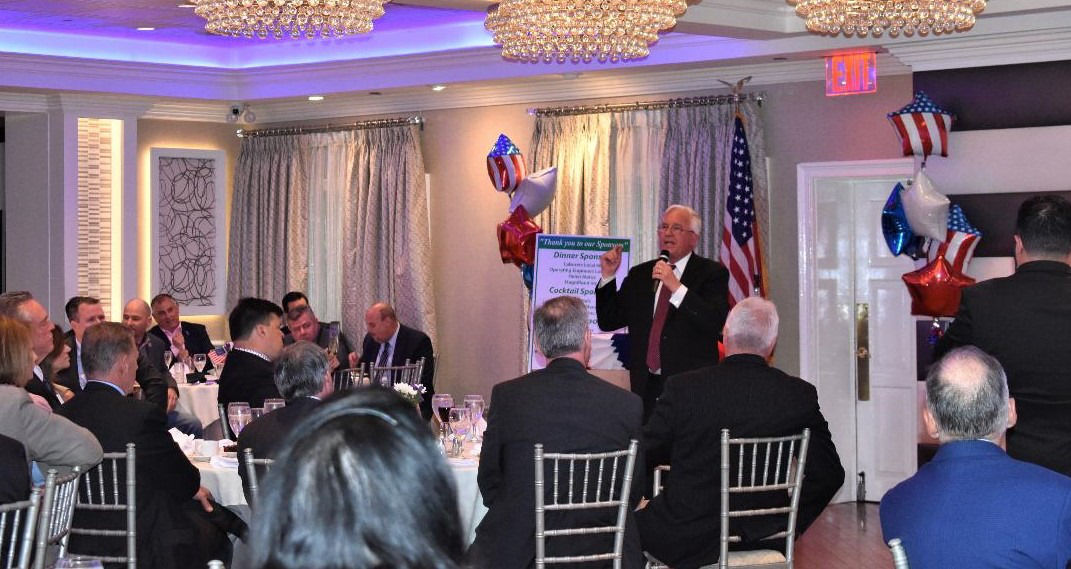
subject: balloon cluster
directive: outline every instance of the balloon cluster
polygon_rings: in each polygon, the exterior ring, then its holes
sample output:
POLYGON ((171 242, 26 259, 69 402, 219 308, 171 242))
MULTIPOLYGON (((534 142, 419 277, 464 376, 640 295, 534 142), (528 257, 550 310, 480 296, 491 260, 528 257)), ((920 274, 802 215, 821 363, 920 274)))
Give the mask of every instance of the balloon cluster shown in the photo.
POLYGON ((958 307, 962 289, 976 281, 963 274, 982 233, 969 224, 961 208, 939 192, 924 171, 926 160, 930 155, 948 156, 948 134, 954 117, 951 113, 939 107, 920 90, 910 104, 887 115, 901 141, 904 156, 922 156, 922 166, 907 187, 898 183, 893 189, 882 211, 881 225, 885 241, 894 255, 905 254, 916 260, 929 257, 926 265, 902 276, 912 299, 912 314, 937 317, 954 315, 958 307))
POLYGON ((536 237, 543 229, 531 219, 546 209, 553 199, 556 188, 556 166, 528 175, 522 152, 505 134, 501 134, 487 157, 487 171, 495 190, 510 194, 509 217, 497 226, 500 256, 504 264, 512 263, 520 268, 525 285, 531 290, 536 237))

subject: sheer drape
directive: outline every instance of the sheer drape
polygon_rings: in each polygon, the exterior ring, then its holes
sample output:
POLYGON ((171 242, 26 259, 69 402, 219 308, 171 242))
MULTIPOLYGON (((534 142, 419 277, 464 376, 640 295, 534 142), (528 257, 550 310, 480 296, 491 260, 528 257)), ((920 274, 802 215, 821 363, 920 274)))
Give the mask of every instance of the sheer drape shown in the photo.
POLYGON ((609 230, 610 174, 612 156, 610 144, 610 114, 591 114, 586 115, 555 117, 538 117, 531 149, 533 172, 552 166, 557 166, 557 188, 554 200, 537 219, 547 234, 607 235, 609 230))
POLYGON ((659 194, 663 194, 660 181, 663 161, 663 149, 667 134, 665 114, 657 109, 613 113, 611 119, 611 144, 614 153, 610 171, 610 236, 632 236, 631 258, 635 260, 646 260, 657 256, 657 227, 660 220, 657 214, 659 194))
POLYGON ((363 337, 364 312, 374 301, 392 302, 401 321, 426 332, 435 340, 435 322, 430 264, 430 234, 423 159, 415 126, 244 139, 236 175, 230 244, 228 299, 231 305, 241 296, 260 296, 277 301, 287 290, 307 290, 322 321, 340 319, 348 336, 355 339, 363 337))

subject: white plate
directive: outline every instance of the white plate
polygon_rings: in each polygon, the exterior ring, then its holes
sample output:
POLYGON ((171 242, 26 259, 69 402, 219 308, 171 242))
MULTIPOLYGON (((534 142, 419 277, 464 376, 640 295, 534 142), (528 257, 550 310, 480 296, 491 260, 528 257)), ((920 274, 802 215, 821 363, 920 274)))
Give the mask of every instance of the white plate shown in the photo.
POLYGON ((191 455, 190 460, 194 462, 208 462, 211 460, 211 456, 191 455))

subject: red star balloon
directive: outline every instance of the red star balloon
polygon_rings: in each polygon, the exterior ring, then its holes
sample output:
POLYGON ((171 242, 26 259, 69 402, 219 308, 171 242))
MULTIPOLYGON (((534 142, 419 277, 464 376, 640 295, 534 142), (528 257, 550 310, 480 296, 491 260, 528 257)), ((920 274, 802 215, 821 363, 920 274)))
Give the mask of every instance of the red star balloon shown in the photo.
POLYGON ((497 226, 497 230, 501 259, 504 264, 512 263, 520 267, 525 264, 530 265, 534 264, 536 235, 542 232, 542 228, 533 221, 524 206, 520 204, 506 220, 497 226))
POLYGON ((907 286, 912 299, 911 314, 930 316, 954 316, 959 306, 962 288, 974 284, 976 280, 954 269, 944 256, 940 256, 919 270, 902 275, 902 279, 907 286))

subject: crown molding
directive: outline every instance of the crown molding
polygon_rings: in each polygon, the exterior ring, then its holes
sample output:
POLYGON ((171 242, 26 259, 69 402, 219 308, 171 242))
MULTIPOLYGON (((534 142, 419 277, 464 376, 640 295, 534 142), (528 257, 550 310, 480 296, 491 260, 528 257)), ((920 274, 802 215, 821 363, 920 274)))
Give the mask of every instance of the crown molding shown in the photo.
POLYGON ((1071 59, 1071 30, 1036 30, 1032 31, 1002 34, 998 37, 970 36, 947 38, 940 42, 930 41, 896 44, 887 46, 888 51, 916 71, 927 71, 958 68, 980 67, 1066 60, 1071 59))

